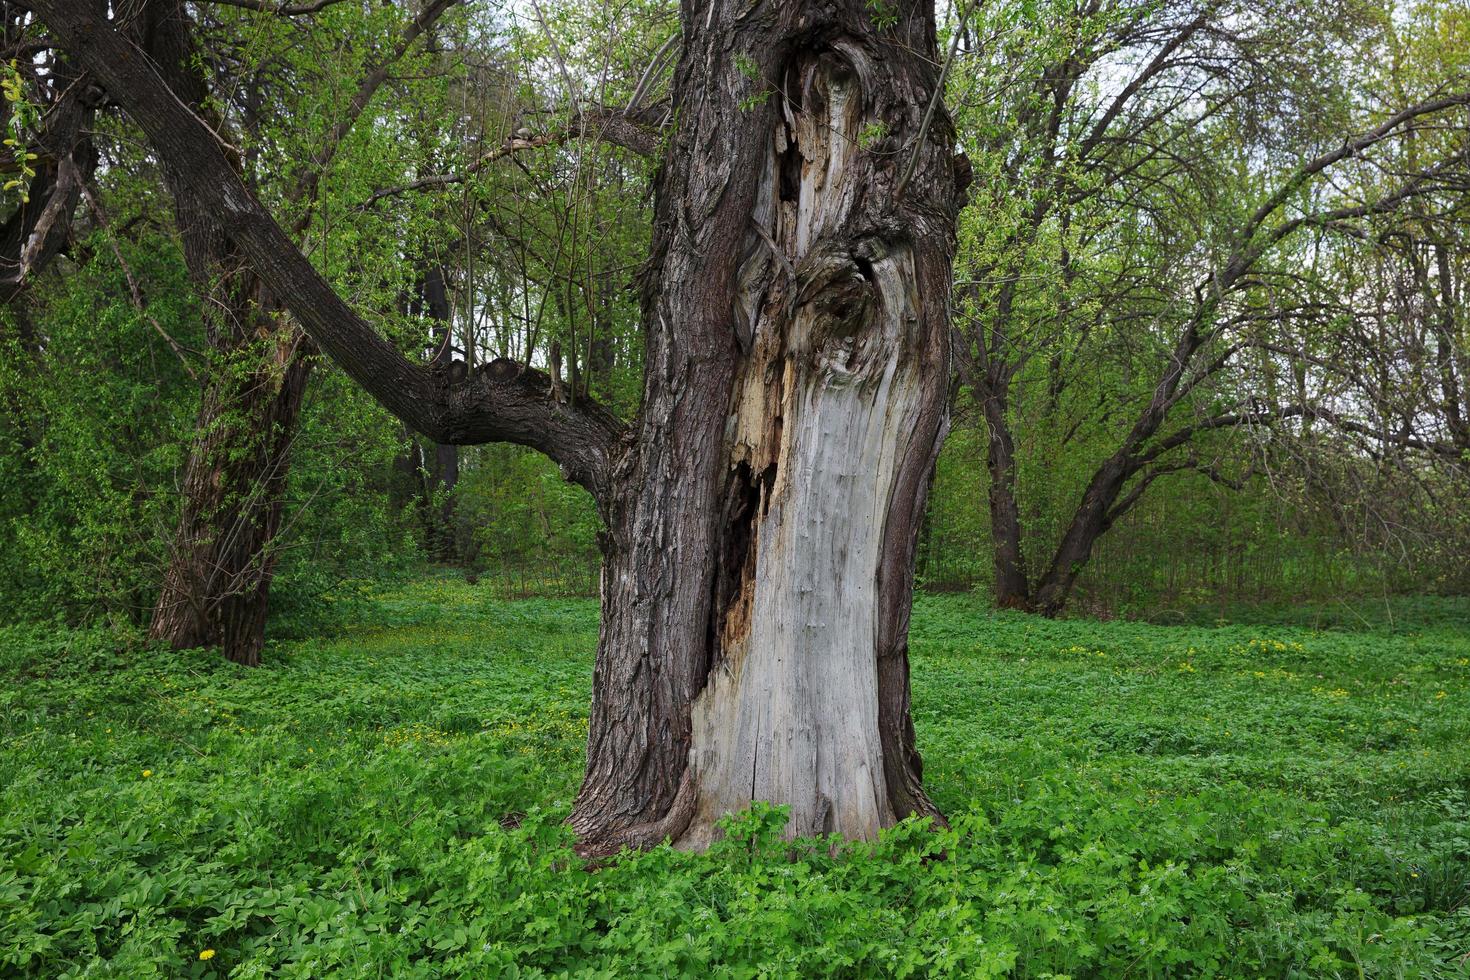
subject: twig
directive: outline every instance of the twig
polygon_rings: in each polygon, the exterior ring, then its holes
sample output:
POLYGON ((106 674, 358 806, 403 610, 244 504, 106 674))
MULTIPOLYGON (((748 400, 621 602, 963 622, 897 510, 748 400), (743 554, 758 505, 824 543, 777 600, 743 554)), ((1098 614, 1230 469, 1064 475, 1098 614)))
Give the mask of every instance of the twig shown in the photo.
POLYGON ((922 121, 920 129, 915 140, 914 150, 894 191, 894 197, 900 196, 914 173, 931 122, 943 95, 948 74, 957 55, 958 44, 976 3, 972 1, 965 9, 951 39, 950 49, 943 65, 932 96, 922 121))
POLYGON ((184 347, 176 341, 148 311, 140 288, 129 265, 125 259, 110 228, 105 212, 84 181, 80 192, 106 236, 113 253, 121 268, 128 284, 131 300, 136 310, 164 340, 177 357, 184 370, 193 381, 198 382, 198 375, 185 357, 186 351, 197 356, 199 352, 184 347))

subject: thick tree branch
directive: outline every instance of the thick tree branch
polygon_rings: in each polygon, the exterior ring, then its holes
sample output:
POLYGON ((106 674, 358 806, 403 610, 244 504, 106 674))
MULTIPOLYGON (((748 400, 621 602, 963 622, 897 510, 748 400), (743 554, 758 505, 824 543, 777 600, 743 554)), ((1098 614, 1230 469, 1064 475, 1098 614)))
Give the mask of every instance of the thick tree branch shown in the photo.
POLYGON ((544 374, 502 359, 464 378, 455 371, 413 364, 363 320, 330 286, 242 182, 213 133, 170 91, 143 52, 123 37, 87 0, 34 0, 33 9, 107 89, 201 200, 211 203, 216 219, 249 259, 256 272, 324 351, 392 413, 436 442, 456 445, 503 441, 539 449, 560 464, 565 474, 604 501, 609 487, 611 463, 621 444, 622 424, 606 410, 584 402, 561 404, 552 397, 551 382, 544 374))

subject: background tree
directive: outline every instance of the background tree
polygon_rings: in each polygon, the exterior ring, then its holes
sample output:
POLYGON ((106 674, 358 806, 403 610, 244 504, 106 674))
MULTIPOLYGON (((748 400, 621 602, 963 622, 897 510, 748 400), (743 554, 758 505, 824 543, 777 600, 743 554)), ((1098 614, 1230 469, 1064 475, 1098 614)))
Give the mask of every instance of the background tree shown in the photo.
POLYGON ((1305 405, 1263 405, 1240 357, 1277 324, 1312 313, 1319 301, 1299 280, 1311 232, 1392 212, 1455 181, 1465 168, 1464 146, 1450 141, 1361 194, 1343 193, 1331 183, 1361 158, 1381 167, 1385 151, 1463 115, 1467 99, 1463 73, 1440 77, 1431 90, 1352 99, 1330 69, 1345 47, 1365 45, 1381 33, 1386 15, 1364 6, 1318 7, 1200 4, 990 6, 976 28, 980 58, 965 59, 956 77, 963 129, 989 201, 974 210, 961 261, 962 382, 984 421, 995 591, 998 602, 1054 614, 1065 605, 1099 538, 1138 504, 1159 477, 1190 471, 1234 487, 1245 475, 1240 449, 1221 454, 1222 432, 1310 410, 1305 405), (1018 430, 1035 446, 1046 446, 1030 487, 1019 486, 1018 430), (1023 489, 1034 496, 1032 514, 1055 509, 1056 525, 1025 520, 1023 489), (1282 122, 1277 106, 1298 105, 1297 118, 1282 122), (1055 467, 1058 448, 1066 452, 1066 469, 1055 467))

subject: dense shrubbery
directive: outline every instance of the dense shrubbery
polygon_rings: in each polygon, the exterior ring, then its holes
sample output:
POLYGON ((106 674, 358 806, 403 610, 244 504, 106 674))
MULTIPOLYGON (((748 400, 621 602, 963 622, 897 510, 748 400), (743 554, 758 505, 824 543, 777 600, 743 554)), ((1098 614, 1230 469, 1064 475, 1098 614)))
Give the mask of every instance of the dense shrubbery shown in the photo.
POLYGON ((737 816, 717 853, 703 858, 662 849, 585 872, 561 826, 580 773, 596 615, 589 601, 496 603, 482 589, 438 578, 390 587, 355 581, 322 592, 319 621, 336 638, 273 643, 262 669, 243 671, 205 652, 166 655, 123 643, 113 634, 15 626, 0 633, 0 974, 27 976, 295 976, 686 975, 1136 975, 1461 976, 1470 942, 1470 636, 1464 602, 1443 599, 1381 608, 1302 610, 1299 627, 1107 625, 989 614, 967 597, 920 600, 913 635, 915 706, 928 783, 953 823, 942 833, 905 823, 873 848, 780 843, 778 812, 737 816))
MULTIPOLYGON (((161 550, 177 514, 174 482, 199 399, 178 362, 148 322, 128 302, 106 302, 103 297, 128 295, 122 269, 100 257, 57 284, 42 309, 7 308, 0 312, 0 478, 0 622, 65 615, 72 621, 130 620, 146 609, 161 573, 161 550), (17 338, 20 316, 42 320, 47 341, 42 352, 29 351, 17 338)), ((184 278, 178 249, 161 236, 149 236, 125 253, 134 268, 167 286, 150 312, 189 345, 198 344, 197 306, 184 278)), ((112 259, 101 235, 88 244, 112 259)))

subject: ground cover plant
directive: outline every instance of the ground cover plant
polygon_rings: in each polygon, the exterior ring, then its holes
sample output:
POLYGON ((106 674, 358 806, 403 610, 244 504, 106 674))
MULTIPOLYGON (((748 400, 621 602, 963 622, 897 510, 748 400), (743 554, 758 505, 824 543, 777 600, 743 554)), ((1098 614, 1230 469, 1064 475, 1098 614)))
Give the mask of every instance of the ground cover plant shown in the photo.
POLYGON ((1470 976, 1470 602, 1409 599, 1378 610, 1300 610, 1293 626, 1056 621, 989 610, 970 596, 920 597, 912 637, 915 715, 927 782, 952 825, 940 832, 906 821, 873 846, 781 841, 782 813, 762 809, 728 820, 728 837, 702 857, 661 848, 585 870, 563 825, 581 773, 598 610, 589 600, 498 601, 482 588, 446 578, 345 586, 328 595, 333 618, 281 623, 261 668, 247 671, 205 651, 170 654, 121 642, 116 634, 16 625, 0 635, 0 976, 270 977, 990 975, 1043 976, 1470 976))

